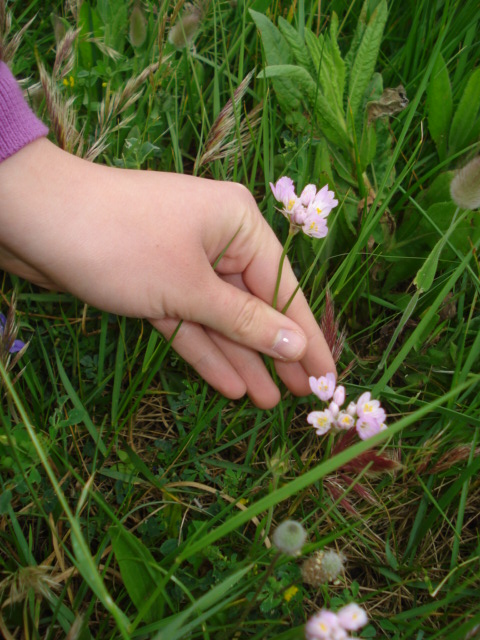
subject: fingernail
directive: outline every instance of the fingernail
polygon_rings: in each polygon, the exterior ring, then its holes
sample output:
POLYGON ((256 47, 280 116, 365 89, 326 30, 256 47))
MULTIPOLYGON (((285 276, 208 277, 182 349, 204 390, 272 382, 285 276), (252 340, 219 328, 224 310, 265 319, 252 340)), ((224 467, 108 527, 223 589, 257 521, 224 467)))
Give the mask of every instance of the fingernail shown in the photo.
POLYGON ((273 351, 282 358, 288 360, 293 360, 298 359, 303 352, 305 348, 306 341, 303 335, 297 332, 289 330, 280 330, 277 335, 277 339, 273 347, 273 351))

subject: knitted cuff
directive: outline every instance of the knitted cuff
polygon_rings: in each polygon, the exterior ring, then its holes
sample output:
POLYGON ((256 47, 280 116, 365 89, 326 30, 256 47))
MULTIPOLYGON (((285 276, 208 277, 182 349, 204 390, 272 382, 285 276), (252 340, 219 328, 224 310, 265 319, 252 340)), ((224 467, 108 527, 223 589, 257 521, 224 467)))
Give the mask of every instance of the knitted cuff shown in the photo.
POLYGON ((0 61, 0 162, 12 155, 29 143, 38 138, 47 135, 48 129, 34 114, 24 99, 21 90, 6 64, 0 61))

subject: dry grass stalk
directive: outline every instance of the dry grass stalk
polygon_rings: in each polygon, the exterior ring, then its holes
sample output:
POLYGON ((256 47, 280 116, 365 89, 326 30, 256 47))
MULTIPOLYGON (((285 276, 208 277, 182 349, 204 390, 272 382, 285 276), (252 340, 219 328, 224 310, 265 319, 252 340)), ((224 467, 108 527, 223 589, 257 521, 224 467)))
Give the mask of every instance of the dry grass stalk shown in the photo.
POLYGON ((99 114, 100 127, 101 131, 105 130, 110 122, 115 119, 132 105, 139 99, 143 92, 145 80, 151 76, 158 70, 159 62, 151 64, 147 67, 137 76, 129 79, 124 88, 112 94, 108 94, 101 104, 99 114))
POLYGON ((250 140, 250 130, 258 123, 261 107, 263 106, 259 105, 249 113, 249 122, 241 121, 238 126, 240 136, 240 140, 229 140, 230 136, 235 132, 236 126, 240 118, 240 110, 241 104, 249 84, 254 73, 253 69, 246 76, 235 91, 233 97, 229 99, 220 112, 211 128, 205 144, 205 151, 197 162, 197 168, 215 160, 227 157, 240 148, 245 146, 250 140))
POLYGON ((83 635, 84 617, 83 615, 79 615, 75 620, 72 625, 65 639, 66 640, 76 640, 83 635))
POLYGON ((101 52, 101 53, 115 61, 121 60, 122 55, 117 51, 113 48, 105 44, 105 42, 101 38, 91 37, 86 39, 86 41, 95 45, 101 52))
POLYGON ((42 62, 38 62, 40 75, 40 79, 45 95, 46 106, 51 122, 53 131, 58 144, 62 149, 80 156, 84 146, 82 134, 77 131, 76 124, 76 114, 73 108, 74 98, 70 98, 66 101, 63 100, 55 83, 47 72, 42 62))
POLYGON ((158 54, 158 60, 160 64, 163 58, 163 51, 165 43, 165 33, 168 20, 168 15, 166 11, 165 11, 159 20, 157 35, 157 41, 159 53, 158 54))
POLYGON ((172 13, 169 20, 171 24, 174 24, 179 14, 185 3, 185 0, 177 0, 177 1, 172 11, 172 13))
POLYGON ((76 22, 78 18, 78 14, 80 6, 82 2, 82 0, 66 0, 65 5, 65 12, 66 14, 69 10, 70 11, 75 21, 76 22))
POLYGON ((333 299, 328 288, 327 287, 326 291, 324 312, 320 324, 320 326, 335 363, 337 363, 343 350, 346 336, 346 332, 343 328, 340 332, 339 325, 339 320, 335 318, 333 299))
POLYGON ((62 79, 70 73, 74 65, 75 59, 74 55, 75 53, 73 45, 81 29, 69 29, 57 47, 55 60, 52 72, 52 77, 56 79, 62 79))
POLYGON ((8 36, 10 32, 12 24, 12 16, 11 12, 7 11, 5 0, 0 0, 0 59, 7 63, 12 60, 22 40, 24 34, 35 19, 35 16, 17 32, 13 36, 9 41, 8 36))
POLYGON ((0 584, 0 592, 2 593, 8 590, 8 596, 1 604, 2 609, 15 603, 25 600, 32 590, 39 597, 51 600, 52 592, 61 589, 61 584, 53 575, 51 567, 40 565, 38 566, 32 566, 22 567, 14 573, 10 573, 4 578, 0 584))
POLYGON ((108 143, 107 139, 110 134, 126 126, 135 116, 135 114, 128 116, 117 122, 120 115, 135 103, 143 95, 145 81, 149 78, 153 78, 153 74, 158 70, 159 62, 148 65, 138 76, 129 79, 124 88, 114 93, 109 93, 107 89, 107 94, 100 106, 99 115, 99 129, 97 133, 95 143, 89 147, 84 155, 85 160, 93 161, 96 158, 108 147, 108 143))

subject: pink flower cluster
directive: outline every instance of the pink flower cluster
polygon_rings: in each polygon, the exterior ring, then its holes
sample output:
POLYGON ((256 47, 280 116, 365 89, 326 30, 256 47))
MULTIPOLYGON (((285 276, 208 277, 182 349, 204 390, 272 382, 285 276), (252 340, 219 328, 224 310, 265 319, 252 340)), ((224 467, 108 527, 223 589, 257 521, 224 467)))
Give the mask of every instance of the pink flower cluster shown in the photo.
POLYGON ((338 201, 334 197, 334 193, 328 190, 328 184, 318 191, 314 184, 308 184, 299 196, 296 195, 293 180, 286 176, 281 178, 274 184, 270 183, 271 189, 276 200, 283 204, 282 212, 289 221, 292 227, 297 230, 301 228, 305 234, 312 237, 321 238, 325 237, 328 231, 326 219, 333 208, 338 205, 338 201))
POLYGON ((323 609, 309 619, 305 627, 306 640, 355 640, 353 637, 348 635, 347 631, 357 631, 366 624, 368 619, 365 611, 355 603, 352 603, 343 607, 336 613, 323 609))
POLYGON ((360 438, 365 440, 387 428, 385 423, 386 415, 378 400, 372 399, 369 391, 359 397, 356 403, 350 402, 346 408, 342 410, 341 408, 345 401, 345 389, 342 385, 336 386, 336 380, 333 373, 329 373, 318 378, 310 377, 309 381, 312 392, 321 400, 325 402, 331 401, 327 408, 322 411, 313 411, 307 417, 308 423, 312 425, 318 435, 322 435, 333 429, 339 431, 355 428, 360 438))

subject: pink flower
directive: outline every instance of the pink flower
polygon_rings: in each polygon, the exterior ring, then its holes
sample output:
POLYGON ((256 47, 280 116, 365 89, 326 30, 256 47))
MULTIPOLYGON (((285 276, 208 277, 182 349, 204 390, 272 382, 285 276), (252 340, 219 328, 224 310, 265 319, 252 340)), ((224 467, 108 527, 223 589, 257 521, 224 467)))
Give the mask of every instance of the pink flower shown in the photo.
POLYGON ((328 185, 324 186, 318 193, 314 184, 307 184, 300 195, 296 196, 293 180, 285 175, 274 184, 270 183, 271 190, 276 200, 283 204, 282 212, 296 230, 301 228, 306 235, 319 238, 325 237, 329 231, 325 219, 333 207, 339 203, 333 197, 333 192, 328 190, 328 185))
POLYGON ((319 399, 323 401, 327 401, 331 399, 334 393, 336 381, 334 373, 327 373, 326 376, 322 376, 317 379, 313 376, 309 377, 309 381, 310 387, 312 391, 319 399))
POLYGON ((315 199, 317 192, 316 186, 313 184, 308 184, 303 190, 299 198, 302 205, 306 207, 309 207, 315 199))
POLYGON ((308 620, 305 627, 306 639, 309 640, 344 640, 348 638, 348 636, 344 629, 339 623, 338 617, 335 613, 325 610, 321 610, 321 611, 308 620))
POLYGON ((338 414, 335 423, 338 428, 344 430, 348 430, 355 426, 355 419, 347 412, 343 411, 338 414))
POLYGON ((338 205, 338 201, 334 197, 334 192, 329 190, 327 185, 320 189, 311 203, 308 209, 308 215, 316 215, 323 218, 327 217, 333 208, 338 205))
POLYGON ((334 422, 334 418, 330 411, 327 409, 323 411, 315 411, 310 413, 307 417, 307 422, 313 426, 316 431, 317 435, 323 435, 328 432, 334 422))
POLYGON ((332 415, 334 419, 336 419, 339 413, 339 408, 338 404, 334 401, 329 404, 328 409, 332 415))
POLYGON ((302 229, 305 234, 312 237, 318 238, 322 238, 326 236, 328 232, 328 228, 326 223, 324 219, 318 216, 314 215, 308 215, 308 213, 302 224, 302 229))
POLYGON ((286 176, 279 179, 275 184, 269 183, 275 199, 283 204, 286 211, 291 211, 296 203, 298 199, 295 193, 294 184, 292 179, 286 176))
POLYGON ((337 618, 340 625, 343 629, 350 631, 357 631, 367 623, 368 619, 365 610, 355 603, 351 603, 341 608, 337 614, 337 618))
POLYGON ((380 432, 385 430, 387 427, 385 423, 379 423, 374 420, 369 420, 361 418, 357 420, 355 427, 359 436, 362 440, 366 440, 380 432))
POLYGON ((352 402, 351 401, 347 407, 346 411, 350 416, 355 417, 356 417, 357 413, 357 407, 356 403, 352 402))
POLYGON ((384 422, 386 418, 386 415, 378 400, 372 400, 370 392, 366 392, 360 396, 356 404, 358 417, 363 420, 371 423, 376 422, 380 424, 384 422))

